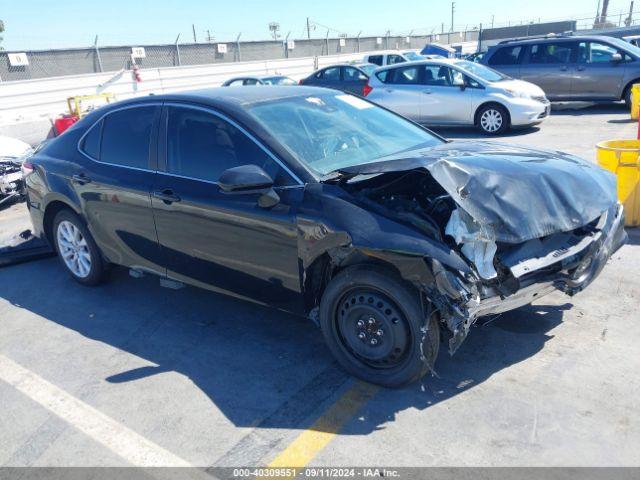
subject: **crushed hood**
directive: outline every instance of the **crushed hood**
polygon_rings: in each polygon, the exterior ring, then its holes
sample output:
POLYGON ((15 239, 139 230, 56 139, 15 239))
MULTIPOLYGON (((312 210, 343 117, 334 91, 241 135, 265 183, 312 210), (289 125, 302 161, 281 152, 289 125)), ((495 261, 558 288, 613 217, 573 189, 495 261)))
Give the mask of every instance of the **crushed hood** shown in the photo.
POLYGON ((561 232, 568 232, 596 220, 616 202, 616 179, 614 175, 577 157, 560 152, 528 148, 489 142, 450 142, 432 148, 410 151, 383 158, 375 162, 342 169, 343 174, 365 175, 413 170, 420 168, 426 169, 463 210, 480 226, 487 240, 510 243, 519 243, 561 232))

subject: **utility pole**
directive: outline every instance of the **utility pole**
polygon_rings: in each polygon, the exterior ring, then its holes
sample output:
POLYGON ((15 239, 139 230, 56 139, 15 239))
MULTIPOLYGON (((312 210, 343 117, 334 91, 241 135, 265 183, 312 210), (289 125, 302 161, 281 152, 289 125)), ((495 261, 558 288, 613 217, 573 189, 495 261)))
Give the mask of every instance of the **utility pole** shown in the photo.
POLYGON ((310 40, 311 39, 310 34, 310 20, 308 16, 306 19, 307 32, 308 40, 310 40))
POLYGON ((491 27, 493 30, 494 26, 495 15, 492 15, 491 20, 491 27))
POLYGON ((632 25, 633 23, 633 16, 634 2, 635 1, 631 0, 630 5, 629 15, 627 19, 625 20, 625 24, 627 27, 632 25))
POLYGON ((601 13, 599 18, 599 22, 600 24, 604 24, 607 20, 608 8, 609 4, 609 0, 603 0, 601 13))
POLYGON ((195 24, 192 24, 193 39, 194 43, 197 43, 197 39, 196 34, 195 24))
POLYGON ((455 2, 451 2, 451 27, 450 31, 453 32, 454 30, 454 22, 455 6, 455 2))

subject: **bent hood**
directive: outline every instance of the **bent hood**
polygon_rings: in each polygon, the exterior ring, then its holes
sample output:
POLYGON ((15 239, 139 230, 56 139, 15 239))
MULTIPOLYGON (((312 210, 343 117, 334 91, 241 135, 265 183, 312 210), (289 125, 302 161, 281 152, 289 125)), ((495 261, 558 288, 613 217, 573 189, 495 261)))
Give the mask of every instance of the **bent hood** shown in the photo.
POLYGON ((426 169, 463 210, 479 225, 486 239, 509 243, 519 243, 561 232, 572 231, 597 219, 617 202, 615 176, 599 167, 574 156, 556 151, 541 150, 489 142, 451 142, 431 148, 406 152, 383 158, 376 162, 342 169, 345 174, 364 175, 413 170, 419 168, 426 169))

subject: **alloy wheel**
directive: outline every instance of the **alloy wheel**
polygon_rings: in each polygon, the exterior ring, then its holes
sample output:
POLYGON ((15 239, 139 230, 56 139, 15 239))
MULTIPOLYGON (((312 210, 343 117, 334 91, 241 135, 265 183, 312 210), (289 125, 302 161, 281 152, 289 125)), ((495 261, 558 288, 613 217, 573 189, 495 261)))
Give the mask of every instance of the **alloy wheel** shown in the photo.
POLYGON ((84 278, 88 277, 91 271, 92 260, 90 251, 87 242, 79 228, 70 221, 64 220, 58 226, 56 236, 60 254, 67 268, 76 276, 80 278, 84 278))

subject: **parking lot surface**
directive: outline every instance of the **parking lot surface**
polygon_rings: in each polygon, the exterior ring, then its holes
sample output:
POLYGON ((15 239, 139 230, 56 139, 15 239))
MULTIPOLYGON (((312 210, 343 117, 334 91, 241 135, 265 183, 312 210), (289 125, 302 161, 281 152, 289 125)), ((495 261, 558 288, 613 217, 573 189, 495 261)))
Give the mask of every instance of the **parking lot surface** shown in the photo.
MULTIPOLYGON (((559 293, 473 329, 468 340, 453 358, 442 347, 435 374, 403 390, 384 390, 353 380, 335 365, 317 329, 307 320, 193 288, 176 291, 162 289, 155 278, 132 279, 123 269, 114 269, 110 283, 95 289, 75 284, 54 258, 0 269, 0 466, 246 466, 250 465, 389 466, 638 466, 640 462, 640 428, 637 417, 640 394, 639 314, 640 296, 640 231, 630 231, 630 243, 618 252, 590 289, 571 299, 559 293)), ((601 106, 569 110, 557 105, 553 115, 541 127, 507 134, 500 141, 568 151, 594 161, 596 142, 617 138, 635 138, 637 128, 622 107, 601 106)), ((0 225, 20 224, 24 203, 0 212, 0 225)), ((476 131, 447 129, 438 133, 462 140, 478 138, 476 131)))

